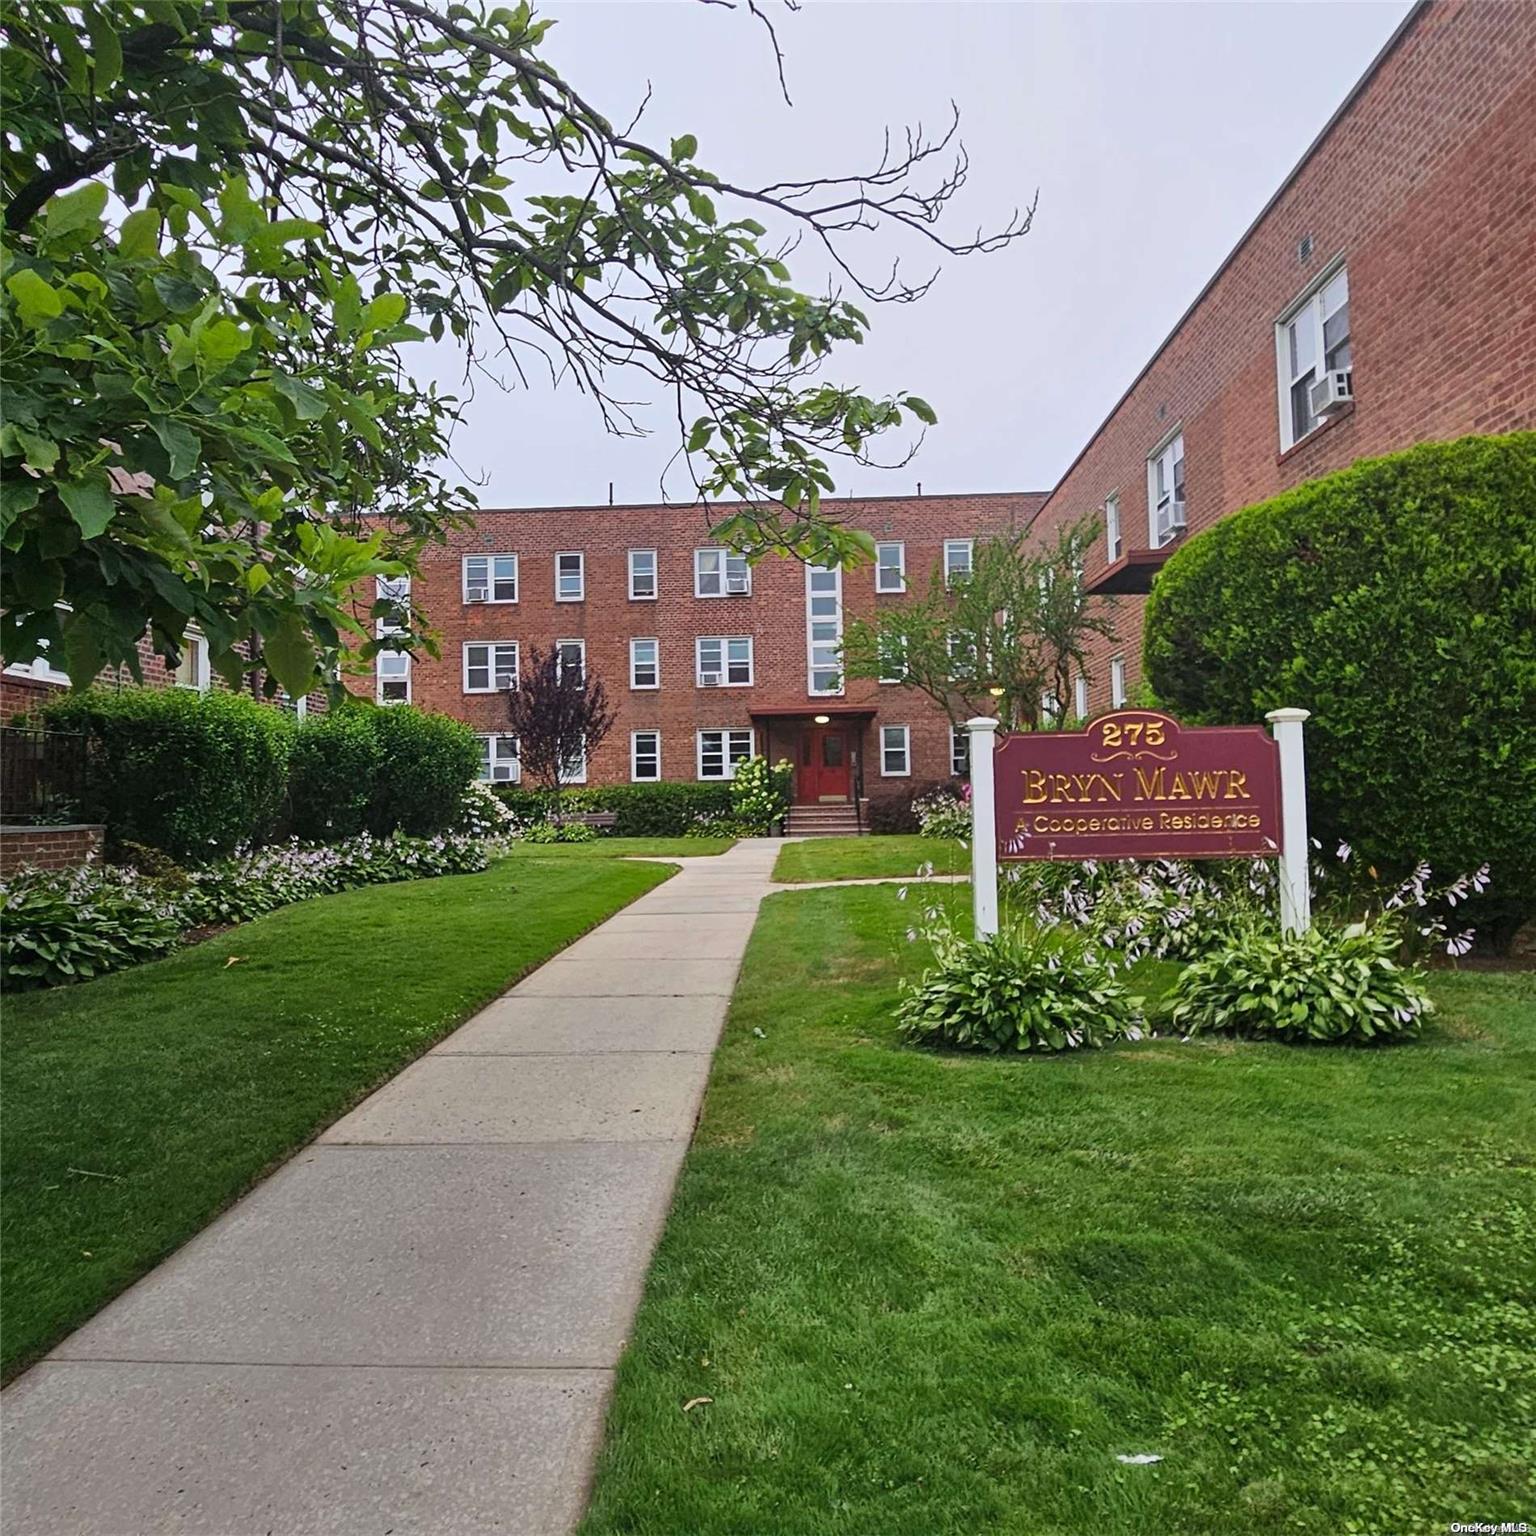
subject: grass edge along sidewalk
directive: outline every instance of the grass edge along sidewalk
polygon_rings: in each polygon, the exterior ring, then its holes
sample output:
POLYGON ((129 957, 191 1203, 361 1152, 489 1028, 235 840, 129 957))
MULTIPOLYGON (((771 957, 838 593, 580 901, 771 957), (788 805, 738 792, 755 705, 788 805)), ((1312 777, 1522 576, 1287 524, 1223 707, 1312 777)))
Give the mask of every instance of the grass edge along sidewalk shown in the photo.
POLYGON ((88 983, 7 998, 3 1039, 4 1114, 0 1118, 5 1375, 11 1377, 196 1233, 250 1186, 509 985, 672 873, 665 865, 580 856, 571 844, 552 859, 523 848, 485 873, 371 887, 297 903, 166 958, 88 983))
POLYGON ((1161 1040, 1054 1058, 1002 1059, 928 1053, 899 1045, 891 1020, 896 972, 920 958, 901 936, 911 912, 890 886, 780 894, 763 903, 699 1122, 621 1371, 584 1536, 638 1533, 931 1536, 1189 1533, 1391 1533, 1445 1528, 1454 1519, 1525 1519, 1536 1504, 1529 1454, 1536 1389, 1532 1099, 1536 1088, 1536 976, 1436 973, 1431 983, 1442 1013, 1421 1043, 1374 1050, 1161 1040))
POLYGON ((772 876, 776 882, 793 884, 829 880, 914 877, 914 872, 929 863, 936 874, 970 876, 970 853, 966 845, 956 840, 925 837, 915 834, 882 834, 859 837, 818 837, 787 843, 778 856, 772 876))

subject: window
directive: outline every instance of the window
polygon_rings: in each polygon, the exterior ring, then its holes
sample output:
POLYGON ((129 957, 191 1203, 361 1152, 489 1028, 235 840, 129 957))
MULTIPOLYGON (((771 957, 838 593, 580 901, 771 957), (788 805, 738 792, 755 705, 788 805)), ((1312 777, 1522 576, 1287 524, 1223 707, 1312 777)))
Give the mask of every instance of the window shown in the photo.
POLYGON ((964 727, 950 725, 950 769, 953 777, 969 777, 969 735, 964 727))
POLYGON ((1074 705, 1076 718, 1081 720, 1087 718, 1089 707, 1089 695, 1088 682, 1086 676, 1080 673, 1075 679, 1074 688, 1074 705))
POLYGON ((1117 492, 1108 497, 1103 505, 1106 533, 1106 550, 1107 562, 1112 564, 1119 560, 1123 553, 1123 543, 1121 534, 1119 496, 1117 492))
POLYGON ((1056 727, 1060 725, 1060 702, 1054 692, 1048 690, 1041 693, 1040 701, 1040 716, 1041 724, 1045 726, 1056 727))
POLYGON ((903 593, 906 589, 904 544, 900 542, 883 542, 876 545, 876 592, 881 593, 903 593))
POLYGON ((950 675, 952 679, 963 678, 974 678, 978 670, 977 650, 972 637, 959 633, 950 633, 947 638, 947 647, 950 664, 950 675))
POLYGON ((585 682, 585 641, 580 639, 561 639, 556 642, 557 670, 557 680, 564 681, 569 675, 579 682, 585 682))
POLYGON ((654 689, 659 687, 659 641, 653 638, 638 638, 630 640, 630 688, 635 689, 654 689))
POLYGON ((910 731, 907 725, 886 725, 881 727, 881 772, 883 777, 904 777, 910 774, 910 731))
POLYGON ((843 692, 840 652, 842 636, 842 575, 839 567, 806 566, 808 692, 812 695, 835 695, 843 692))
POLYGON ((487 693, 511 688, 517 684, 519 663, 519 645, 515 642, 485 642, 481 643, 466 643, 463 647, 463 692, 468 693, 487 693))
POLYGON ((202 635, 188 629, 183 639, 179 662, 173 671, 174 686, 200 691, 207 691, 211 685, 211 676, 208 646, 202 635))
POLYGON ((698 637, 696 641, 696 673, 698 687, 729 686, 751 686, 753 679, 753 642, 751 637, 698 637))
POLYGON ((657 730, 631 732, 631 779, 635 782, 658 781, 661 777, 660 755, 661 749, 661 737, 657 730))
POLYGON ((45 640, 39 640, 39 653, 31 662, 19 662, 6 665, 4 671, 6 675, 62 684, 67 684, 69 680, 67 672, 54 667, 49 658, 49 643, 45 640))
POLYGON ((973 566, 974 540, 969 539, 951 539, 945 541, 944 548, 945 587, 951 587, 968 579, 972 572, 973 566))
POLYGON ((1186 527, 1185 507, 1184 448, 1182 432, 1177 432, 1148 459, 1148 502, 1150 547, 1159 548, 1171 543, 1186 527))
POLYGON ((479 773, 480 780, 487 782, 517 783, 520 779, 520 766, 518 758, 516 737, 509 734, 483 734, 478 737, 481 750, 481 759, 479 773))
POLYGON ((580 552, 563 552, 556 555, 556 600, 563 602, 584 601, 584 554, 580 552))
POLYGON ((1119 708, 1126 704, 1126 671, 1123 658, 1114 658, 1110 664, 1111 686, 1111 702, 1113 707, 1119 708))
POLYGON ((628 568, 629 596, 631 600, 655 600, 658 594, 657 575, 657 551, 653 549, 628 551, 628 568))
POLYGON ((719 548, 695 549, 695 597, 751 595, 751 571, 745 556, 736 552, 719 548))
MULTIPOLYGON (((1294 445, 1322 423, 1314 407, 1313 390, 1320 380, 1332 374, 1350 375, 1352 366, 1347 268, 1336 266, 1277 324, 1277 359, 1282 451, 1294 445)), ((1352 388, 1352 376, 1344 381, 1352 388)))
POLYGON ((400 607, 408 605, 411 594, 411 580, 409 576, 392 577, 376 577, 376 599, 400 607))
POLYGON ((518 556, 510 554, 466 556, 462 565, 462 589, 464 603, 515 603, 518 599, 518 556))
POLYGON ((697 768, 699 780, 732 779, 740 763, 752 756, 754 740, 752 728, 740 729, 714 730, 699 731, 697 735, 697 768))
POLYGON ((585 741, 579 744, 575 754, 561 768, 559 778, 560 784, 583 784, 587 782, 588 770, 585 741))
POLYGON ((907 673, 907 636, 883 634, 879 638, 880 650, 880 673, 878 681, 883 684, 899 684, 905 681, 907 673))
POLYGON ((376 699, 381 704, 409 703, 411 699, 411 655, 402 651, 382 650, 376 655, 376 699))

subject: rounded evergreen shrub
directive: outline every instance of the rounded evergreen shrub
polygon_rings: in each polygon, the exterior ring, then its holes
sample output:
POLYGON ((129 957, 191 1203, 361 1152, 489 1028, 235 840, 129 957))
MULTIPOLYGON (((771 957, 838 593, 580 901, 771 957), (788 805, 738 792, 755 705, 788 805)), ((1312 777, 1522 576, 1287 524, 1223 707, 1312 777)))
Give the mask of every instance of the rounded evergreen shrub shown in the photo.
POLYGON ((84 732, 90 743, 92 761, 85 814, 105 823, 114 845, 132 842, 163 850, 182 862, 198 863, 230 853, 238 845, 263 841, 274 833, 283 812, 294 727, 290 717, 241 693, 131 687, 120 690, 91 689, 52 701, 43 712, 50 728, 84 732))
POLYGON ((1346 839, 1360 857, 1397 875, 1424 860, 1443 873, 1491 866, 1492 890, 1478 903, 1477 921, 1507 936, 1536 905, 1536 432, 1427 445, 1355 466, 1239 512, 1195 537, 1167 561, 1147 606, 1144 656, 1148 677, 1161 704, 1191 723, 1248 723, 1279 706, 1306 707, 1308 800, 1313 831, 1326 843, 1346 839))
POLYGON ((465 788, 478 774, 481 759, 479 742, 470 727, 447 716, 425 712, 409 705, 364 708, 371 723, 379 757, 367 814, 367 829, 380 836, 399 830, 422 837, 452 828, 459 816, 465 788))
POLYGON ((343 706, 324 714, 312 715, 297 726, 290 763, 290 823, 293 834, 304 840, 328 842, 352 836, 364 829, 381 759, 380 744, 369 709, 343 706))

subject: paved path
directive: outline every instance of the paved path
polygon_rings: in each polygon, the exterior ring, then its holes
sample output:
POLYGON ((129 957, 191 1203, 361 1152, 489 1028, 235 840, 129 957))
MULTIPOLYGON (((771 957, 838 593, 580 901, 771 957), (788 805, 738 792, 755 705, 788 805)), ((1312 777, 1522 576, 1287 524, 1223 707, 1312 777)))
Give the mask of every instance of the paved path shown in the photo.
POLYGON ((612 1377, 692 1130, 735 977, 781 841, 760 838, 696 861, 550 961, 375 1094, 5 1391, 0 1529, 8 1536, 245 1536, 474 1536, 567 1533, 580 1517, 612 1377))

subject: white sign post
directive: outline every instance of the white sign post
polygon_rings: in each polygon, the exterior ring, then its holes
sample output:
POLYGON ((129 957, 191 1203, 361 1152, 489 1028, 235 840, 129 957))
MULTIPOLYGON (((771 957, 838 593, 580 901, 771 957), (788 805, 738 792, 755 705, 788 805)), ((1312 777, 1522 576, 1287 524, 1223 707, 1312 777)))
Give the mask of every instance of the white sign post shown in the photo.
POLYGON ((1303 727, 1311 712, 1298 708, 1286 708, 1269 712, 1265 718, 1272 726, 1279 754, 1281 798, 1281 844, 1278 875, 1281 923, 1285 932, 1305 933, 1310 926, 1310 901, 1308 841, 1303 727))
POLYGON ((994 760, 995 738, 999 723, 994 717, 976 717, 967 721, 972 814, 971 837, 974 932, 979 940, 998 933, 999 919, 997 840, 995 801, 994 760))

